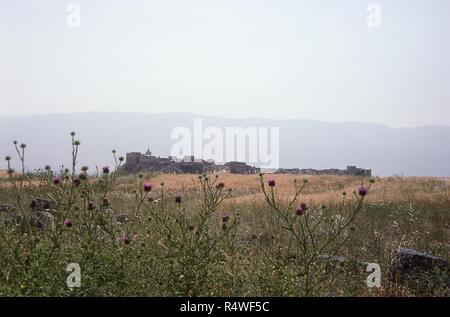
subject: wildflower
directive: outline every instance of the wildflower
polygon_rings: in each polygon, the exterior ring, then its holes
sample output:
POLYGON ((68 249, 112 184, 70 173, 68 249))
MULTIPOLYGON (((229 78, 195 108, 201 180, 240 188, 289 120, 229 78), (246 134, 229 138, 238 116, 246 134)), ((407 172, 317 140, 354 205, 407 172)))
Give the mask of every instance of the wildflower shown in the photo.
POLYGON ((179 195, 175 196, 175 202, 178 204, 180 204, 182 199, 181 196, 182 195, 179 195))
POLYGON ((115 148, 114 150, 113 148, 112 153, 115 154, 116 152, 115 148))
POLYGON ((6 156, 5 159, 6 161, 10 161, 11 159, 11 157, 10 156, 6 156))
POLYGON ((308 208, 306 204, 305 203, 301 203, 299 207, 296 210, 296 215, 300 216, 304 214, 308 208))
POLYGON ((359 189, 359 195, 363 197, 367 194, 367 189, 363 186, 362 185, 359 189))
POLYGON ((117 159, 121 162, 125 161, 124 160, 124 156, 123 158, 122 156, 117 159))
POLYGON ((342 191, 342 195, 345 196, 348 194, 344 191, 343 193, 342 191))
POLYGON ((225 215, 223 217, 222 215, 222 220, 225 224, 226 223, 229 221, 230 217, 231 216, 225 215))
POLYGON ((274 179, 272 179, 268 181, 268 186, 271 187, 275 187, 276 185, 276 183, 274 179))
POLYGON ((152 184, 149 182, 145 182, 143 185, 145 193, 146 192, 150 192, 152 189, 152 184))
POLYGON ((37 201, 34 199, 33 199, 30 204, 30 208, 35 209, 37 206, 37 201))
POLYGON ((20 146, 21 149, 22 147, 22 149, 26 148, 26 144, 24 143, 23 142, 20 146))
POLYGON ((88 168, 88 166, 82 166, 81 169, 82 172, 87 172, 88 168))
POLYGON ((78 178, 77 178, 73 180, 73 184, 76 188, 77 187, 81 184, 81 180, 78 178))
POLYGON ((104 204, 102 205, 106 207, 109 206, 109 204, 110 204, 108 199, 106 198, 104 198, 102 202, 104 204))
POLYGON ((75 136, 76 133, 73 131, 71 132, 70 133, 71 136, 75 136))
POLYGON ((59 185, 61 182, 61 178, 58 176, 54 176, 52 179, 54 185, 59 185))
POLYGON ((220 189, 225 187, 225 184, 223 182, 219 182, 216 186, 217 189, 220 189))
POLYGON ((65 224, 68 228, 72 227, 73 224, 71 219, 67 219, 67 217, 64 221, 64 226, 65 224))
POLYGON ((89 201, 87 208, 89 210, 94 210, 95 208, 95 207, 94 203, 90 202, 89 201))
POLYGON ((76 140, 75 142, 74 140, 74 145, 77 146, 78 146, 82 143, 78 140, 76 140))
POLYGON ((188 228, 189 231, 193 231, 194 230, 194 226, 193 225, 189 225, 188 228))
POLYGON ((49 165, 45 165, 45 169, 46 171, 50 171, 51 170, 51 166, 49 165))
POLYGON ((103 174, 109 174, 110 170, 108 166, 105 166, 102 168, 103 174))
POLYGON ((123 239, 124 244, 128 245, 128 243, 129 245, 131 241, 130 240, 128 236, 126 234, 125 236, 124 234, 123 239))
POLYGON ((300 207, 296 209, 296 215, 299 216, 303 215, 304 214, 304 210, 300 207))

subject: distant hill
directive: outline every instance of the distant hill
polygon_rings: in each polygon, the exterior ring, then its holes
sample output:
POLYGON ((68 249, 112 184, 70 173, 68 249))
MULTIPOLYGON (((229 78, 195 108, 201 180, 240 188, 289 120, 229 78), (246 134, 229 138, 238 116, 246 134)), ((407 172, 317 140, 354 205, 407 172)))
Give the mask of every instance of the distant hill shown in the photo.
POLYGON ((275 120, 255 118, 239 119, 200 116, 191 114, 173 113, 154 114, 134 113, 75 113, 31 116, 0 117, 0 157, 11 155, 17 163, 12 141, 16 140, 27 144, 26 162, 29 169, 34 169, 49 164, 55 168, 62 163, 68 166, 70 158, 70 131, 74 130, 81 142, 79 161, 79 165, 87 165, 94 169, 96 165, 101 166, 112 163, 111 149, 115 148, 120 155, 133 151, 144 152, 149 146, 154 155, 168 156, 175 141, 170 138, 172 128, 180 126, 192 127, 194 118, 203 118, 203 127, 212 126, 223 127, 278 126, 280 133, 280 167, 292 168, 292 167, 321 169, 328 168, 345 168, 348 164, 373 169, 373 174, 382 176, 398 174, 422 176, 450 176, 450 148, 447 144, 450 140, 450 126, 429 126, 409 128, 392 128, 384 125, 365 123, 335 123, 305 120, 275 120))

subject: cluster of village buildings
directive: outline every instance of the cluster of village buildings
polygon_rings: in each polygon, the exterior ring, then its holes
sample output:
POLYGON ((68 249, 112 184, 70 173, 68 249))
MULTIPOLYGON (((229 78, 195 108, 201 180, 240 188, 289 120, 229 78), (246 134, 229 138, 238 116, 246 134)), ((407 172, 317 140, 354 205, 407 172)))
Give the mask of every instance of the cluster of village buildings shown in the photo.
MULTIPOLYGON (((172 157, 164 157, 154 156, 149 150, 144 154, 137 152, 126 153, 126 163, 122 166, 122 170, 133 173, 145 171, 164 173, 174 173, 178 174, 185 173, 197 174, 214 173, 249 174, 259 173, 261 169, 249 165, 244 162, 228 162, 224 164, 217 164, 211 160, 203 160, 194 158, 194 156, 189 156, 179 159, 172 157)), ((295 168, 289 169, 281 168, 273 172, 281 174, 306 174, 311 175, 322 174, 341 175, 364 176, 371 177, 371 170, 359 168, 355 166, 348 166, 346 170, 334 169, 325 169, 321 170, 313 169, 303 169, 295 168)))

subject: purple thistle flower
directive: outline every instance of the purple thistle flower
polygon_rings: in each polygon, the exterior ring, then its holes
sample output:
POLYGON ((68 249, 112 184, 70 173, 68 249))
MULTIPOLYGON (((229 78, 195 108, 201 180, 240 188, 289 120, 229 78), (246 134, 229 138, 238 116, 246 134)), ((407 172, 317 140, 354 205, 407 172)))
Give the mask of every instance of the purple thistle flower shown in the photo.
POLYGON ((182 195, 179 195, 175 196, 175 201, 177 204, 181 204, 182 199, 181 196, 182 195))
POLYGON ((274 179, 272 179, 268 181, 268 186, 271 187, 275 187, 276 185, 276 183, 274 179))
POLYGON ((123 239, 124 244, 128 245, 128 243, 129 245, 131 241, 130 240, 128 236, 126 234, 125 236, 124 234, 123 239))
POLYGON ((110 170, 108 166, 104 166, 102 169, 103 173, 105 174, 109 174, 110 170))
POLYGON ((306 204, 305 203, 301 203, 300 206, 300 208, 304 211, 306 211, 308 208, 306 204))
POLYGON ((230 217, 231 216, 225 215, 223 217, 222 215, 222 220, 225 224, 226 223, 229 221, 230 217))
POLYGON ((216 186, 217 189, 220 189, 225 187, 225 184, 223 182, 219 182, 216 186))
POLYGON ((73 185, 76 187, 80 186, 81 182, 81 181, 79 178, 75 178, 73 181, 73 185))
POLYGON ((145 192, 149 192, 151 191, 153 186, 152 183, 148 182, 145 182, 143 185, 144 190, 145 192))
POLYGON ((59 185, 61 182, 61 178, 58 176, 54 176, 52 179, 54 185, 59 185))
POLYGON ((363 186, 362 185, 359 189, 359 195, 363 197, 367 194, 367 188, 363 186))
POLYGON ((37 207, 37 201, 34 199, 33 199, 30 204, 30 208, 32 208, 33 209, 37 207))
POLYGON ((296 210, 296 215, 300 216, 304 214, 308 208, 306 204, 305 203, 301 203, 299 207, 296 210))
POLYGON ((303 215, 304 214, 304 210, 300 207, 296 209, 296 215, 299 216, 303 215))
POLYGON ((88 211, 89 209, 90 211, 95 209, 95 205, 91 202, 89 202, 87 207, 88 211))
POLYGON ((72 227, 73 224, 71 219, 65 219, 64 222, 64 226, 65 224, 68 228, 72 227))

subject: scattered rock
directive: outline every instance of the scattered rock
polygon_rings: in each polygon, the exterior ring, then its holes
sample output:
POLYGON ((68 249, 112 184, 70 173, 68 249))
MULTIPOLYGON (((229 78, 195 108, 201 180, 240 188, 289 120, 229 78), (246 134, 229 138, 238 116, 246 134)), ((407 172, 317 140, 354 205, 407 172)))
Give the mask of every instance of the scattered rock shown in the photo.
POLYGON ((390 276, 393 281, 407 286, 407 287, 420 293, 428 293, 431 291, 441 288, 446 288, 450 289, 449 263, 446 259, 423 253, 417 251, 412 249, 400 249, 397 253, 390 269, 390 276))
POLYGON ((39 212, 35 212, 36 226, 39 228, 44 228, 53 227, 55 223, 55 216, 50 213, 51 212, 45 211, 37 211, 39 212))
POLYGON ((120 214, 116 216, 116 220, 121 223, 127 222, 128 220, 128 215, 126 214, 120 214))
POLYGON ((334 270, 339 270, 355 272, 366 274, 366 269, 370 263, 356 259, 348 258, 343 256, 333 255, 335 256, 325 255, 318 255, 316 263, 324 264, 327 271, 334 270))
POLYGON ((36 198, 36 206, 35 210, 38 211, 45 211, 49 209, 51 209, 56 210, 58 207, 56 202, 52 200, 43 198, 36 198))

